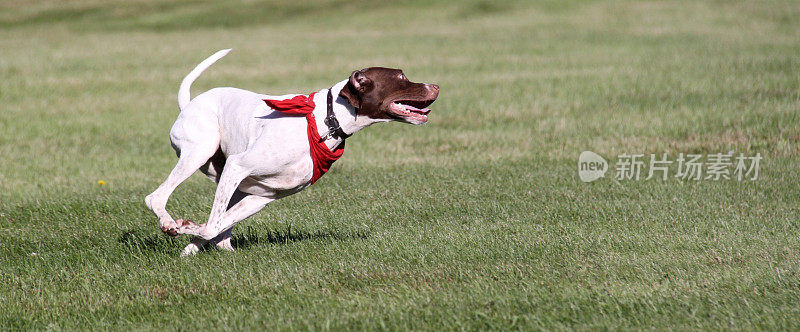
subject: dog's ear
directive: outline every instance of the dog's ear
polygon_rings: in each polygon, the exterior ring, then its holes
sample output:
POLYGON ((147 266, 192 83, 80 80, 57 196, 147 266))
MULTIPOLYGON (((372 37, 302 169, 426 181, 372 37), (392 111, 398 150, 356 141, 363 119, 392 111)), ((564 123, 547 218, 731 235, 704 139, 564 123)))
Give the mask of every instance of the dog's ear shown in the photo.
POLYGON ((361 95, 372 88, 373 82, 360 71, 354 71, 351 75, 348 82, 342 90, 341 89, 340 95, 346 98, 354 108, 361 108, 361 95))

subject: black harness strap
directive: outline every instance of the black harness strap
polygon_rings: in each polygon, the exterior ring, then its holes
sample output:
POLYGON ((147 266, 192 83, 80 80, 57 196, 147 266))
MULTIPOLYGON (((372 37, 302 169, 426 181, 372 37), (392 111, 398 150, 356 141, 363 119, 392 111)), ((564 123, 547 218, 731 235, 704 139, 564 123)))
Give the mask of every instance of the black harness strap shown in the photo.
POLYGON ((338 121, 333 111, 333 101, 332 92, 329 88, 327 95, 327 115, 324 121, 328 128, 328 132, 320 138, 320 142, 324 141, 329 137, 346 139, 352 135, 346 133, 342 130, 338 121))

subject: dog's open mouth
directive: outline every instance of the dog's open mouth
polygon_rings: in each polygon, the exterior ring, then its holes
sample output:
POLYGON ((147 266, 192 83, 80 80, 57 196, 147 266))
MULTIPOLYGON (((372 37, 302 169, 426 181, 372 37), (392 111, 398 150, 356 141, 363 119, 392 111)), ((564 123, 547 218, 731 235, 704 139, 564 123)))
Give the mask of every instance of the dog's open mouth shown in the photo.
POLYGON ((422 124, 428 121, 428 114, 432 111, 427 106, 431 105, 436 99, 429 99, 427 100, 396 100, 389 107, 393 115, 407 122, 414 124, 422 124))

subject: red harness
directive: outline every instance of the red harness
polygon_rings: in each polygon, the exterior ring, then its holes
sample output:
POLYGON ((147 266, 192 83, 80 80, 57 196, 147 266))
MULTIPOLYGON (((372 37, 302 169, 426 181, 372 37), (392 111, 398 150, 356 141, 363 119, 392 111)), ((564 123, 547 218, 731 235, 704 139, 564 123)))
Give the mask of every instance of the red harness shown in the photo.
POLYGON ((308 124, 307 128, 307 132, 313 166, 313 173, 311 183, 313 184, 323 175, 327 172, 335 161, 341 157, 344 151, 345 144, 344 140, 333 152, 328 148, 321 139, 318 131, 313 113, 315 106, 313 99, 315 92, 307 96, 303 95, 299 95, 290 99, 280 100, 276 100, 264 99, 264 102, 271 108, 286 114, 295 115, 305 115, 308 124))

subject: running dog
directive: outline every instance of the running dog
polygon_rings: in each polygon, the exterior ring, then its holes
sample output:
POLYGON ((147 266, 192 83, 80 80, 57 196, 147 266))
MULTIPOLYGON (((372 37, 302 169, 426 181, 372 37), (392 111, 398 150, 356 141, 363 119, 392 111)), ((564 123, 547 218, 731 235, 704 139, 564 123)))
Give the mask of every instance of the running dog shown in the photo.
POLYGON ((345 139, 356 132, 378 122, 400 121, 417 125, 427 123, 429 111, 427 107, 438 98, 439 86, 435 84, 417 83, 408 80, 401 69, 372 67, 352 72, 349 78, 310 94, 266 95, 229 87, 212 89, 190 99, 190 86, 204 70, 229 53, 228 49, 218 52, 203 61, 183 79, 178 94, 179 116, 170 131, 171 143, 179 158, 177 164, 162 184, 145 199, 146 206, 159 218, 161 231, 171 236, 186 234, 196 236, 183 250, 182 256, 194 254, 208 242, 226 250, 233 250, 230 240, 232 226, 259 211, 272 201, 297 193, 316 182, 344 152, 345 139), (173 219, 166 210, 167 199, 177 187, 198 169, 218 184, 208 222, 199 225, 189 220, 173 219))

